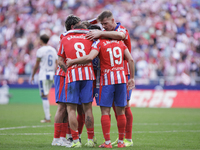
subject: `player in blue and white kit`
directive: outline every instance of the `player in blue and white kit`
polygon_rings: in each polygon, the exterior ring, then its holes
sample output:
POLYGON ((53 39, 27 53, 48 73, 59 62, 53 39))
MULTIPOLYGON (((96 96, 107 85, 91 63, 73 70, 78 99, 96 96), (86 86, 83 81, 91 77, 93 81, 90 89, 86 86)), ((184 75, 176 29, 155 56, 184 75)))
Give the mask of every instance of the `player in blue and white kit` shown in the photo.
POLYGON ((37 58, 35 66, 34 66, 31 80, 31 84, 34 79, 34 76, 38 69, 39 68, 40 68, 39 73, 39 87, 40 95, 42 99, 44 112, 45 114, 45 119, 40 121, 43 123, 51 122, 50 117, 50 108, 48 99, 48 95, 51 88, 53 84, 54 74, 55 76, 55 71, 57 64, 57 58, 58 60, 57 51, 52 47, 47 45, 47 44, 49 40, 49 36, 48 36, 45 34, 40 36, 40 43, 42 47, 37 50, 36 54, 37 58))
MULTIPOLYGON (((98 56, 94 58, 92 62, 95 75, 96 79, 96 80, 93 81, 93 97, 95 97, 96 103, 98 107, 99 105, 99 95, 100 79, 100 74, 101 70, 100 65, 100 60, 98 56)), ((90 30, 101 30, 101 28, 97 25, 92 24, 93 25, 91 25, 87 28, 90 30)))

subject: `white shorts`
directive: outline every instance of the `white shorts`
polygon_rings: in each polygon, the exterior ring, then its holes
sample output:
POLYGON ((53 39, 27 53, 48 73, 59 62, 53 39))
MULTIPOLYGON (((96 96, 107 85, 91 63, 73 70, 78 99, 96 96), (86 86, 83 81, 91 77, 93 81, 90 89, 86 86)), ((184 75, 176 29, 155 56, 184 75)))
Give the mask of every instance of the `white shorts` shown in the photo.
POLYGON ((48 95, 51 88, 53 84, 53 80, 40 80, 39 82, 39 86, 40 96, 44 95, 48 95))

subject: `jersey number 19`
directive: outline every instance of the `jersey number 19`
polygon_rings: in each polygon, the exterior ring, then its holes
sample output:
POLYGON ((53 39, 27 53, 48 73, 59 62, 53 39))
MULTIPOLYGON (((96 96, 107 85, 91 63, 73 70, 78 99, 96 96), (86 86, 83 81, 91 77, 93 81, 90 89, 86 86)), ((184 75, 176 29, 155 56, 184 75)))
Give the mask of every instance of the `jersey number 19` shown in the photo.
POLYGON ((105 51, 109 52, 110 60, 111 67, 115 66, 114 65, 114 63, 118 65, 120 65, 122 62, 122 53, 120 47, 114 47, 113 50, 111 48, 107 48, 107 50, 105 51), (118 50, 118 54, 117 52, 118 50), (117 60, 114 60, 115 59, 117 60))

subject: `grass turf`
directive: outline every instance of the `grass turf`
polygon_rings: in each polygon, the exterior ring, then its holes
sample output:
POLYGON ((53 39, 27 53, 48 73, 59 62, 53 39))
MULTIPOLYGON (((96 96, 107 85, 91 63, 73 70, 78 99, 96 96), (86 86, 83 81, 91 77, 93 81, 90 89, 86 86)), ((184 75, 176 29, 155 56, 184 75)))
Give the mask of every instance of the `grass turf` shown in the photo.
MULTIPOLYGON (((200 149, 200 109, 196 109, 160 108, 131 108, 134 117, 133 124, 133 136, 134 147, 129 147, 123 148, 121 149, 133 150, 185 150, 200 149)), ((55 112, 56 112, 57 106, 51 106, 52 123, 41 124, 40 120, 44 118, 42 104, 30 104, 32 105, 24 104, 11 104, 7 105, 0 105, 0 150, 57 150, 66 149, 66 147, 50 146, 53 139, 54 129, 53 125, 55 112)), ((95 122, 95 134, 98 141, 98 145, 103 143, 103 136, 100 122, 101 116, 99 107, 93 107, 93 111, 95 122)), ((118 137, 117 126, 116 121, 112 109, 111 112, 111 140, 112 142, 118 137)), ((81 137, 83 145, 82 148, 80 148, 84 150, 89 149, 84 146, 87 140, 87 136, 85 126, 81 137)), ((102 149, 97 147, 96 147, 90 149, 102 149)), ((119 149, 114 147, 113 147, 113 149, 119 149)))

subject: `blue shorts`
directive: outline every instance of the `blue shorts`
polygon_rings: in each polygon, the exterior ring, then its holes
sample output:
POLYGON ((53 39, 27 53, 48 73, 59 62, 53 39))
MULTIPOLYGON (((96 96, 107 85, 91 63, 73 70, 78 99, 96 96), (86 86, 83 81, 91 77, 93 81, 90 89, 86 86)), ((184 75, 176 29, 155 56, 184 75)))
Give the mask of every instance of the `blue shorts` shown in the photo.
POLYGON ((96 103, 99 107, 99 88, 93 88, 93 97, 95 97, 96 103))
POLYGON ((79 104, 93 102, 93 81, 91 80, 85 80, 83 81, 77 81, 66 84, 66 87, 65 87, 67 94, 66 93, 67 103, 79 104))
MULTIPOLYGON (((133 89, 129 90, 129 92, 127 89, 127 101, 129 101, 131 96, 132 90, 133 89)), ((127 75, 127 80, 128 78, 127 83, 130 78, 130 75, 127 75)))
POLYGON ((126 84, 124 83, 122 84, 108 85, 100 86, 99 98, 100 100, 100 106, 108 107, 112 107, 113 101, 114 99, 114 102, 115 106, 124 107, 128 104, 127 103, 126 97, 127 91, 126 84))
POLYGON ((56 103, 60 102, 62 103, 66 103, 65 87, 65 77, 57 75, 55 75, 54 78, 55 91, 55 95, 56 103))

